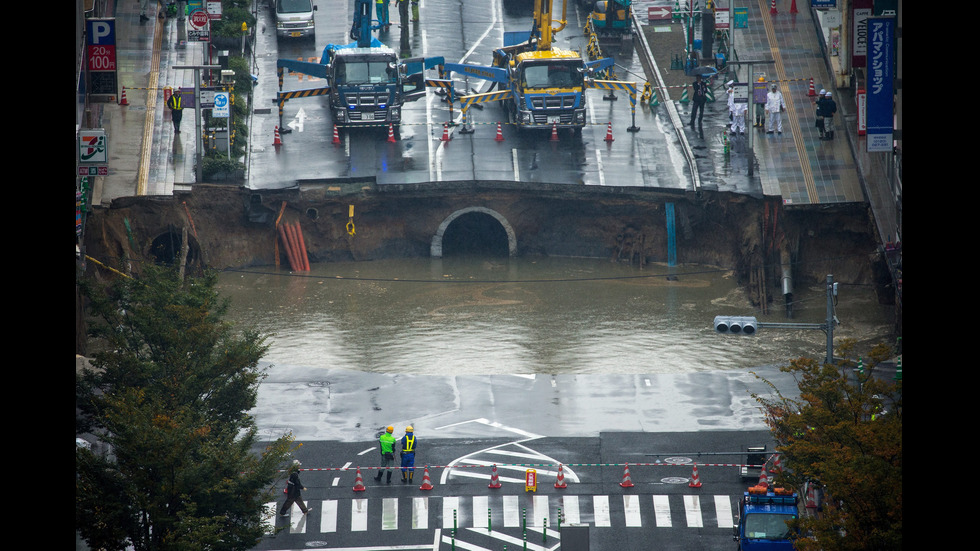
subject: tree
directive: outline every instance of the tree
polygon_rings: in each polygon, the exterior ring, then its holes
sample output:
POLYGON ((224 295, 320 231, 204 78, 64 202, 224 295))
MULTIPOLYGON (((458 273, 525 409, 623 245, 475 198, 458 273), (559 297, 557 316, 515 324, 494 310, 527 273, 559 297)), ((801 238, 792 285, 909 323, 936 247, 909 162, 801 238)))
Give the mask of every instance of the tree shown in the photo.
MULTIPOLYGON (((786 470, 777 477, 776 483, 798 488, 811 481, 824 488, 822 508, 817 515, 801 517, 797 522, 799 533, 810 536, 796 541, 796 548, 802 550, 894 550, 902 548, 902 384, 875 373, 875 369, 889 353, 888 348, 880 345, 873 350, 867 363, 842 360, 836 365, 824 364, 809 358, 796 359, 780 370, 795 374, 800 392, 798 398, 788 398, 775 391, 775 398, 754 397, 760 403, 786 470)), ((845 341, 839 357, 845 357, 853 345, 845 341)))
POLYGON ((177 550, 244 550, 253 548, 262 534, 263 504, 274 499, 270 490, 283 477, 280 467, 291 451, 291 436, 283 436, 257 455, 255 424, 248 412, 255 406, 258 384, 264 375, 257 364, 267 349, 264 336, 248 329, 239 333, 223 319, 229 303, 215 291, 216 275, 212 273, 182 281, 176 269, 150 266, 137 278, 120 278, 104 288, 88 280, 81 285, 94 319, 91 334, 100 340, 105 349, 92 357, 93 368, 76 377, 77 431, 96 431, 112 451, 102 455, 76 447, 76 528, 93 549, 122 549, 129 543, 138 551, 177 550))

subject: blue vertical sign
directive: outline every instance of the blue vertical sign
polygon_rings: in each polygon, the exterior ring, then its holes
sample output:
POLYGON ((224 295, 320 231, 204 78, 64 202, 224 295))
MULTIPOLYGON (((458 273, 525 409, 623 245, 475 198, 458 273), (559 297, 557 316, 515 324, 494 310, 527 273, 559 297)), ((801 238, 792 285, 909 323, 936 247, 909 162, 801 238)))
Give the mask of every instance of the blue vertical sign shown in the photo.
POLYGON ((894 48, 893 44, 894 34, 894 18, 867 18, 868 42, 867 73, 867 152, 891 152, 893 143, 893 118, 894 105, 893 92, 894 48))

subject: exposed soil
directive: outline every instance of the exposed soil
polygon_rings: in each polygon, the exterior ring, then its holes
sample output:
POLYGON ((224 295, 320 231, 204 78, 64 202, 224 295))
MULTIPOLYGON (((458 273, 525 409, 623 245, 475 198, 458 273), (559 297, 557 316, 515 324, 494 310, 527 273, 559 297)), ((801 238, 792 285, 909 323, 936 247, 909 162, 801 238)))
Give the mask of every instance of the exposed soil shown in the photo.
POLYGON ((220 269, 277 264, 288 266, 281 245, 277 246, 277 222, 300 222, 310 263, 429 255, 438 227, 460 209, 476 207, 494 212, 512 228, 518 255, 554 255, 599 257, 624 262, 668 262, 667 204, 673 205, 676 231, 676 262, 712 265, 732 269, 754 303, 764 306, 780 294, 781 262, 793 261, 793 279, 801 285, 824 281, 829 273, 839 282, 880 285, 875 267, 877 246, 869 207, 858 204, 816 208, 804 207, 784 208, 780 203, 731 194, 708 193, 699 198, 692 195, 612 188, 590 189, 553 186, 460 183, 374 188, 370 183, 351 183, 340 185, 314 185, 288 190, 253 192, 234 186, 197 185, 192 191, 169 198, 127 198, 115 200, 109 208, 96 208, 87 218, 85 253, 99 262, 116 268, 128 266, 123 259, 166 259, 179 254, 182 230, 187 229, 190 267, 220 269), (353 222, 354 234, 348 232, 348 222, 353 222))

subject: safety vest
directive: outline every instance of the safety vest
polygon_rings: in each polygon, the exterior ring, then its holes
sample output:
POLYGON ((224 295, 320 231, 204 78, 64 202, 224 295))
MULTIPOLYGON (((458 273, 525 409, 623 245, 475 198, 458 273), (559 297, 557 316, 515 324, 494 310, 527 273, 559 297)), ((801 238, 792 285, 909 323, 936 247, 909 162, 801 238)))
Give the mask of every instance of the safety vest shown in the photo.
POLYGON ((182 99, 180 95, 175 93, 171 97, 169 101, 169 107, 174 110, 182 110, 182 99))
POLYGON ((394 446, 396 441, 392 435, 385 433, 380 436, 379 440, 382 453, 389 453, 393 452, 394 446))
POLYGON ((402 452, 410 453, 414 452, 414 444, 415 440, 414 436, 410 438, 406 435, 404 439, 405 441, 402 452))

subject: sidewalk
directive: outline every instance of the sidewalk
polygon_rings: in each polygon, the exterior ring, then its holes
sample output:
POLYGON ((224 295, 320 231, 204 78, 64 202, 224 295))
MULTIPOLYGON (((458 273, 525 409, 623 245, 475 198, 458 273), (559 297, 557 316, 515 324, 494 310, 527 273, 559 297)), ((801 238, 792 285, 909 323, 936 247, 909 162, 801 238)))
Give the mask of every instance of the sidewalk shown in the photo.
POLYGON ((195 182, 195 158, 196 144, 194 110, 185 110, 179 136, 174 132, 169 111, 164 104, 164 88, 194 87, 194 71, 173 69, 175 65, 198 65, 203 63, 204 49, 199 44, 182 45, 178 39, 183 33, 177 18, 161 19, 152 15, 163 6, 152 2, 149 11, 150 21, 140 23, 139 3, 135 0, 110 0, 109 15, 116 17, 117 58, 119 83, 128 104, 110 103, 93 104, 92 109, 96 124, 106 129, 109 151, 110 175, 94 179, 93 203, 107 205, 115 198, 144 195, 172 195, 175 190, 195 182))

